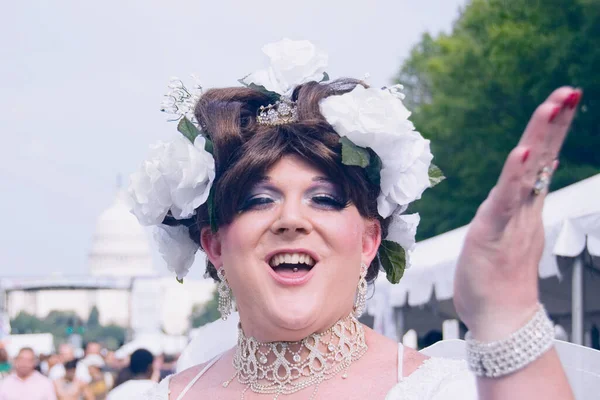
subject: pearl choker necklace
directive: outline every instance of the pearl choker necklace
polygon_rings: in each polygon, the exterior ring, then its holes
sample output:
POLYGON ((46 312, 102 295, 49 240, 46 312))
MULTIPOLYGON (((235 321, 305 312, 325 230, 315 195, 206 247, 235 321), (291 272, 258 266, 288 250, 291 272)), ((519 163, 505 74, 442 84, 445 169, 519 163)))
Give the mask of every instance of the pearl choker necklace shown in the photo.
POLYGON ((368 349, 365 340, 364 330, 361 324, 353 315, 340 320, 329 329, 321 333, 315 333, 300 341, 294 342, 280 342, 262 343, 251 337, 246 337, 240 326, 237 346, 233 361, 236 374, 222 385, 226 388, 236 376, 239 383, 246 386, 240 398, 244 399, 245 392, 249 389, 256 393, 265 394, 275 394, 274 400, 282 394, 286 395, 294 393, 314 385, 315 387, 310 399, 313 399, 321 382, 332 378, 343 370, 342 378, 347 378, 347 371, 351 364, 362 356, 368 349))

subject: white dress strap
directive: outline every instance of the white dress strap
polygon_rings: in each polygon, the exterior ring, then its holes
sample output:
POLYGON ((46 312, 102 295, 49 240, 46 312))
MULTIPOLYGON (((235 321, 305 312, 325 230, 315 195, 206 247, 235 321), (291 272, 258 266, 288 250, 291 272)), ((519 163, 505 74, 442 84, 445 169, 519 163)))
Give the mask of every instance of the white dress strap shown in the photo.
POLYGON ((398 382, 401 382, 403 378, 403 354, 404 350, 403 345, 402 343, 398 343, 398 370, 397 368, 398 374, 398 382))
POLYGON ((192 387, 198 380, 199 378, 203 376, 206 371, 210 368, 221 358, 222 354, 219 354, 210 361, 186 386, 179 395, 176 400, 182 400, 185 395, 192 387))

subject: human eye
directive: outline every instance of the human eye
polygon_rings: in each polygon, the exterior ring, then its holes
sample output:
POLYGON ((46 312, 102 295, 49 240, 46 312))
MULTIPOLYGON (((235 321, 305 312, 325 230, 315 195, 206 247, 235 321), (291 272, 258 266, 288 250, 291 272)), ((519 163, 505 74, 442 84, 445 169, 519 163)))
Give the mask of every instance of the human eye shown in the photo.
POLYGON ((312 202, 316 205, 323 208, 327 209, 336 210, 342 210, 348 206, 348 201, 340 198, 341 197, 330 194, 324 193, 320 193, 312 196, 312 202))
POLYGON ((264 194, 257 195, 251 196, 244 200, 238 209, 239 212, 241 212, 258 209, 263 209, 267 207, 271 204, 274 203, 274 199, 269 196, 264 194))

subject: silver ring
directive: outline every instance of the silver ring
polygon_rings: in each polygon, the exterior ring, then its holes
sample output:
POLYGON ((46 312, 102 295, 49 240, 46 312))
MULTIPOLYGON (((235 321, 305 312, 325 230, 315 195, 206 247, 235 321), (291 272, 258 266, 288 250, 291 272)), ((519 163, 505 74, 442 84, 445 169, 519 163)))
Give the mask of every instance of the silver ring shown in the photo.
POLYGON ((551 181, 553 170, 551 167, 546 166, 538 173, 536 181, 533 187, 533 195, 539 195, 543 191, 547 189, 551 181))

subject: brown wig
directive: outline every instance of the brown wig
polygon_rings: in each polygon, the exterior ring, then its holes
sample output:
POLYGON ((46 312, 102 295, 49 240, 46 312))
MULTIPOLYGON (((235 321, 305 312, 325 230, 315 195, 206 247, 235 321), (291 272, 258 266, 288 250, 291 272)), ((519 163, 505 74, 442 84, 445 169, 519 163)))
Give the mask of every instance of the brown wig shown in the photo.
MULTIPOLYGON (((226 88, 208 90, 199 100, 195 109, 195 115, 204 133, 213 142, 216 174, 213 189, 214 214, 219 226, 227 225, 235 218, 244 195, 274 164, 286 155, 296 155, 314 165, 340 186, 349 202, 356 206, 361 216, 381 221, 382 237, 386 237, 389 220, 383 220, 377 212, 377 198, 381 189, 369 181, 364 168, 343 165, 341 159, 340 137, 320 113, 319 102, 329 96, 342 94, 350 91, 358 85, 366 86, 362 81, 343 79, 325 83, 309 82, 296 87, 291 98, 296 102, 298 122, 277 126, 267 126, 258 124, 256 117, 260 106, 266 106, 274 101, 269 95, 249 88, 226 88)), ((195 217, 184 221, 178 221, 168 218, 165 224, 184 224, 189 227, 191 239, 200 244, 200 231, 209 225, 208 207, 205 203, 198 209, 195 217)), ((370 282, 378 275, 379 261, 376 257, 369 267, 366 279, 370 282)), ((215 267, 208 261, 206 273, 218 281, 215 267)))

